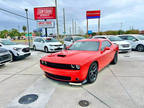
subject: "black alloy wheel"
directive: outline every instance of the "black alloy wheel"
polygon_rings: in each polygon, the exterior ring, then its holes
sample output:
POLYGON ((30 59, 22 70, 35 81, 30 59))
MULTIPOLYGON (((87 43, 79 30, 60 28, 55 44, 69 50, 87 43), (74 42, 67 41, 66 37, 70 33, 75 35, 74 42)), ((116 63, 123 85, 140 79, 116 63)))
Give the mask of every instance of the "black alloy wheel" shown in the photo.
POLYGON ((116 52, 114 56, 114 58, 112 62, 110 63, 113 64, 117 64, 118 58, 118 52, 116 52))
POLYGON ((88 73, 87 79, 88 83, 92 83, 96 81, 98 73, 98 64, 95 62, 93 62, 90 66, 88 73))
POLYGON ((44 50, 47 54, 49 52, 47 47, 44 47, 44 50))
POLYGON ((137 51, 142 52, 144 51, 144 45, 138 45, 137 47, 137 51))

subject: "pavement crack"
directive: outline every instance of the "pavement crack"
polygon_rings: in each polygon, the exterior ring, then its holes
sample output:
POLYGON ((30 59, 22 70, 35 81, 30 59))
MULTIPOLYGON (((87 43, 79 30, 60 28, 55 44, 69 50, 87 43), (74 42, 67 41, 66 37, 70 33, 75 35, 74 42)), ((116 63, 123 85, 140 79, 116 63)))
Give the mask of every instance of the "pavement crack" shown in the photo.
POLYGON ((115 78, 116 78, 120 85, 126 93, 134 105, 137 106, 137 105, 130 94, 129 93, 128 91, 121 82, 120 80, 113 71, 108 65, 108 67, 109 69, 115 78))
POLYGON ((113 108, 110 106, 102 100, 92 93, 88 90, 82 86, 81 87, 82 89, 92 96, 103 104, 107 107, 109 108, 113 108))
POLYGON ((0 82, 1 83, 14 76, 30 68, 38 64, 36 63, 33 64, 28 67, 27 67, 20 71, 14 74, 13 74, 10 76, 1 81, 0 82))

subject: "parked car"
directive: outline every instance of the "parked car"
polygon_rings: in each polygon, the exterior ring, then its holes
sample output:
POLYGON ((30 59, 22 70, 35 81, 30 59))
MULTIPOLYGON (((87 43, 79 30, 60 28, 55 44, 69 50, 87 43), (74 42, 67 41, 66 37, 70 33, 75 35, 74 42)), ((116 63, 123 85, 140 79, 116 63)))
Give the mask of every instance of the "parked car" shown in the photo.
POLYGON ((40 62, 40 66, 43 71, 44 71, 46 76, 53 79, 61 81, 72 82, 82 82, 87 80, 90 83, 92 83, 97 79, 98 71, 102 70, 103 68, 111 63, 116 64, 118 59, 118 45, 114 44, 108 40, 106 39, 84 39, 86 40, 81 40, 77 41, 71 45, 71 46, 60 52, 49 55, 42 58, 41 58, 40 62))
POLYGON ((1 48, 0 49, 0 65, 2 65, 7 62, 10 62, 12 59, 12 55, 11 54, 8 50, 1 48))
POLYGON ((121 39, 120 37, 116 36, 108 35, 110 36, 103 35, 101 36, 94 36, 93 38, 97 39, 98 38, 104 39, 108 39, 113 43, 118 45, 119 47, 119 52, 127 52, 131 51, 131 44, 130 43, 126 41, 121 39))
POLYGON ((130 43, 131 43, 132 49, 135 50, 139 51, 140 52, 144 51, 144 36, 142 35, 123 35, 119 36, 120 38, 130 43))
POLYGON ((16 43, 11 41, 11 40, 4 39, 0 39, 0 46, 3 48, 7 49, 12 55, 12 60, 16 60, 21 59, 27 57, 31 55, 30 49, 27 45, 23 45, 17 44, 16 43))
POLYGON ((35 50, 39 50, 47 52, 55 52, 59 51, 63 49, 63 47, 62 43, 61 43, 57 40, 55 38, 49 37, 38 37, 34 39, 33 44, 33 49, 35 50))
POLYGON ((76 41, 79 40, 86 39, 84 37, 78 36, 69 36, 64 39, 64 44, 65 46, 69 46, 76 41))

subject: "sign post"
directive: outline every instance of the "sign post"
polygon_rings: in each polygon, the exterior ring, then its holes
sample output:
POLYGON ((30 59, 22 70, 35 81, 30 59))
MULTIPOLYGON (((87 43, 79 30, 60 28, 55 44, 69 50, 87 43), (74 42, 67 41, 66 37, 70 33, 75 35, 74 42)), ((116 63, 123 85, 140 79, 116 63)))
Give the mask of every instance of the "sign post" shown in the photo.
POLYGON ((98 33, 100 33, 100 21, 101 11, 99 10, 95 10, 97 11, 88 11, 86 12, 87 24, 87 35, 88 33, 88 19, 98 19, 98 33))

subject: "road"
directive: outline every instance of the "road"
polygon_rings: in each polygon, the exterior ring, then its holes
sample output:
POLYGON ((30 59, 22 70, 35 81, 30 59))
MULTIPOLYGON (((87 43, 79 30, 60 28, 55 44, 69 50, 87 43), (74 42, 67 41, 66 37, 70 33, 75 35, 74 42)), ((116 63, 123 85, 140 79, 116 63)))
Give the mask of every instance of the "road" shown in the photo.
POLYGON ((42 71, 39 66, 39 61, 42 56, 47 55, 46 53, 35 51, 37 52, 32 52, 32 56, 22 60, 10 63, 0 67, 0 108, 83 108, 79 104, 79 100, 86 100, 90 103, 87 108, 144 108, 144 83, 143 85, 144 77, 144 52, 133 52, 129 54, 119 54, 119 61, 117 65, 109 65, 99 73, 98 78, 96 82, 92 84, 87 84, 80 86, 69 85, 68 83, 60 82, 49 79, 44 76, 42 71), (34 102, 30 104, 21 104, 18 102, 21 97, 30 94, 38 94, 38 99, 34 102))

